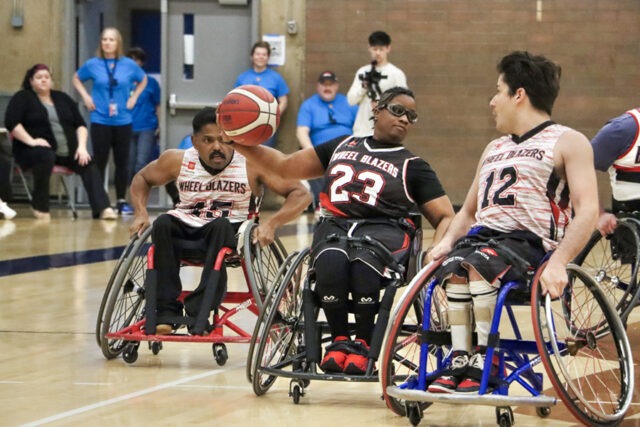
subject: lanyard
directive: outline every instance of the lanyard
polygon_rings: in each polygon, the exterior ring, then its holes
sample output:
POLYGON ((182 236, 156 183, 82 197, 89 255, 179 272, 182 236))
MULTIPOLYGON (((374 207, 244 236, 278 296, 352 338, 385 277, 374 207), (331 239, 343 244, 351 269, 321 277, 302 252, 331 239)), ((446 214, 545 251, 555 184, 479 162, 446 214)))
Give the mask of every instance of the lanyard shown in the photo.
POLYGON ((113 97, 113 87, 117 86, 118 83, 115 77, 116 70, 118 61, 115 58, 113 69, 113 71, 110 70, 106 58, 103 58, 106 71, 108 75, 108 80, 109 96, 112 101, 113 97))

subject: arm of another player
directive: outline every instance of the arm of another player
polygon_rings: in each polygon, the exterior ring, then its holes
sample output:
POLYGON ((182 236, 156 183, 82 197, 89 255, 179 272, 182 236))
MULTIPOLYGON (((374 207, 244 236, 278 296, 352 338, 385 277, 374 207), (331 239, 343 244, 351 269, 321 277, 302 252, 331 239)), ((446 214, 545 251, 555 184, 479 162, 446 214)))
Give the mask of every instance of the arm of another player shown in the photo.
POLYGON ((256 146, 245 146, 234 142, 234 148, 245 157, 252 166, 265 175, 268 173, 275 174, 284 179, 311 179, 321 177, 324 173, 324 169, 316 153, 314 148, 309 148, 289 154, 285 154, 273 148, 260 145, 256 146))
POLYGON ((430 249, 427 249, 427 257, 428 261, 432 261, 429 257, 431 250, 441 240, 449 226, 455 215, 451 202, 448 196, 445 195, 429 201, 419 206, 421 212, 435 230, 430 249))
POLYGON ((552 298, 558 297, 562 292, 568 281, 566 270, 566 265, 571 262, 587 242, 596 225, 599 211, 596 174, 593 165, 593 152, 586 137, 577 131, 570 130, 564 133, 559 139, 554 150, 555 168, 566 180, 571 192, 571 199, 574 215, 560 243, 550 258, 548 263, 540 278, 543 294, 549 293, 552 298))
MULTIPOLYGON (((276 229, 290 221, 296 219, 312 201, 312 196, 308 189, 298 180, 286 180, 269 173, 258 174, 257 179, 269 189, 279 195, 285 198, 283 205, 269 218, 265 221, 260 222, 253 237, 254 243, 259 242, 261 246, 266 246, 274 241, 276 229)), ((254 173, 251 169, 249 171, 250 175, 254 173)))
MULTIPOLYGON (((625 153, 630 149, 636 138, 638 127, 631 115, 617 118, 610 121, 602 127, 590 142, 594 153, 594 162, 596 170, 605 172, 610 168, 617 158, 625 153)), ((598 220, 597 228, 603 237, 612 233, 617 225, 617 217, 613 214, 607 213, 602 205, 600 205, 600 216, 598 220)))
POLYGON ((154 187, 163 185, 175 180, 179 175, 183 157, 184 151, 175 149, 171 149, 162 153, 159 158, 148 164, 133 177, 130 187, 131 200, 134 210, 134 219, 129 229, 131 235, 137 234, 140 235, 150 224, 147 209, 148 198, 151 190, 154 187))

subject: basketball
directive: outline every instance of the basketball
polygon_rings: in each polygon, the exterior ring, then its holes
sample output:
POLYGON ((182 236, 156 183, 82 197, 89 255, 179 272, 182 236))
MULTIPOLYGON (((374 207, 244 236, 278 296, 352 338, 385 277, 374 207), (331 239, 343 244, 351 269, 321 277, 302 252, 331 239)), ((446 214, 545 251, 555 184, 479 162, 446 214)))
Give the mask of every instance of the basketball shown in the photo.
POLYGON ((217 111, 219 127, 235 142, 244 145, 258 145, 266 141, 275 134, 280 122, 280 111, 277 101, 267 89, 255 85, 242 85, 232 90, 227 94, 219 105, 217 111))

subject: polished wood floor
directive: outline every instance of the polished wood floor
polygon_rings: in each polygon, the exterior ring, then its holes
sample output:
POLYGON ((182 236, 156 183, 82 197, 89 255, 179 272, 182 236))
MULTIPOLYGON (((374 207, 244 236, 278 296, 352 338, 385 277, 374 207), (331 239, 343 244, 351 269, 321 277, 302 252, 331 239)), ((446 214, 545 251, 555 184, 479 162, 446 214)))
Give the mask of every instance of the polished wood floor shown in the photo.
MULTIPOLYGON (((325 382, 313 382, 299 405, 294 405, 288 395, 288 380, 280 378, 266 395, 256 398, 245 376, 246 344, 230 344, 228 364, 220 368, 213 359, 210 344, 164 342, 163 350, 156 357, 142 344, 137 362, 130 366, 120 358, 106 361, 97 345, 94 333, 97 312, 107 280, 115 264, 114 260, 85 263, 84 251, 124 246, 127 242, 130 217, 113 222, 91 220, 88 210, 80 211, 80 219, 73 221, 66 209, 53 210, 51 223, 41 223, 32 219, 26 205, 14 205, 20 213, 13 221, 0 220, 0 263, 6 268, 0 280, 0 425, 102 426, 137 425, 300 426, 312 427, 345 426, 409 426, 408 420, 394 415, 380 399, 379 385, 325 382), (49 267, 35 272, 43 260, 49 267)), ((490 407, 435 404, 426 411, 422 426, 495 426, 494 409, 490 407)), ((577 423, 560 404, 547 419, 539 419, 531 409, 515 409, 516 426, 571 426, 577 423)), ((290 251, 308 245, 308 216, 302 216, 297 227, 289 227, 283 241, 290 251)), ((623 425, 640 425, 640 403, 635 403, 623 425)), ((635 322, 629 330, 635 355, 639 358, 640 336, 635 322)), ((249 328, 255 317, 249 316, 246 321, 249 328)), ((640 377, 636 365, 636 389, 640 377)))

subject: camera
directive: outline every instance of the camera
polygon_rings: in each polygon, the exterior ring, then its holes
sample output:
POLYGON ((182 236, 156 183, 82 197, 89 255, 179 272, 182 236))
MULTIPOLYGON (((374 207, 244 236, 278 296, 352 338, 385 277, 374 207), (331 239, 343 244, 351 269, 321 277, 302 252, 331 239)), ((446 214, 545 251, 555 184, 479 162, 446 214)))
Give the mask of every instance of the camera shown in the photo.
POLYGON ((383 79, 388 77, 384 76, 376 69, 377 61, 373 60, 371 63, 371 68, 370 70, 358 75, 358 78, 362 81, 363 85, 367 90, 367 95, 370 99, 374 101, 378 99, 382 92, 378 83, 383 79))

